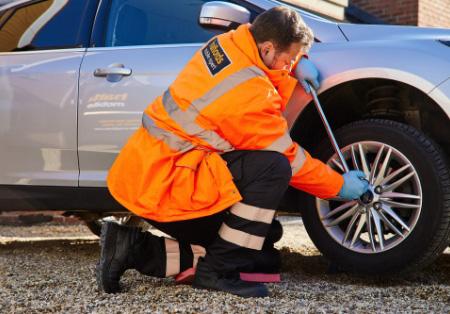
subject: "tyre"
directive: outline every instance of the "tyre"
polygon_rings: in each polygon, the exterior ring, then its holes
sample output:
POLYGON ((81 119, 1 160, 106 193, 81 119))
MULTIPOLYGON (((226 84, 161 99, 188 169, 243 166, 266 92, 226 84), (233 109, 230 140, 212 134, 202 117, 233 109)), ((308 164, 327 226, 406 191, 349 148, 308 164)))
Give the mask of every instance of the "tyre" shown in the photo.
POLYGON ((85 221, 84 222, 85 224, 91 232, 95 235, 100 237, 101 233, 102 220, 100 219, 97 220, 85 221))
MULTIPOLYGON (((338 129, 335 135, 350 169, 358 169, 365 172, 370 184, 371 198, 362 200, 346 201, 338 199, 323 200, 312 197, 308 198, 303 214, 304 225, 313 242, 325 257, 344 270, 364 274, 381 274, 412 271, 423 267, 435 260, 448 244, 450 228, 450 178, 449 169, 443 153, 435 143, 413 127, 393 121, 373 119, 355 122, 338 129)), ((325 139, 312 154, 325 162, 342 174, 343 168, 328 139, 325 139)))

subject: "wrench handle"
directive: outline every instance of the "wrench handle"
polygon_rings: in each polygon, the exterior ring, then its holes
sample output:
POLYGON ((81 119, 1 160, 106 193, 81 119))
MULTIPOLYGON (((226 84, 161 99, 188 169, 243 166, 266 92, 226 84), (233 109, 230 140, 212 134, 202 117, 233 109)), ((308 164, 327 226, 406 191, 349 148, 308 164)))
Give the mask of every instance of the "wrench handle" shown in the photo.
POLYGON ((318 98, 316 91, 312 85, 307 82, 309 86, 316 108, 323 123, 327 132, 329 138, 335 151, 337 154, 343 167, 345 172, 349 172, 349 168, 344 158, 336 140, 323 110, 318 98))

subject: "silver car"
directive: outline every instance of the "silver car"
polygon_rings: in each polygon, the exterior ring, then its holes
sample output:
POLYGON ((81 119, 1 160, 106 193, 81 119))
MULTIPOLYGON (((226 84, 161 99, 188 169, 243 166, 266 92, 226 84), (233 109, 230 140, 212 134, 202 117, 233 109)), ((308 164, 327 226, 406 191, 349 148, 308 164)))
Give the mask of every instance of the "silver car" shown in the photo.
MULTIPOLYGON (((146 0, 20 0, 0 6, 0 210, 62 210, 85 219, 94 230, 100 217, 123 214, 127 211, 114 201, 106 189, 105 178, 112 163, 129 136, 140 126, 143 109, 166 89, 197 49, 211 37, 252 20, 264 10, 284 3, 272 0, 235 0, 225 1, 181 0, 152 1, 146 0)), ((450 229, 450 175, 448 161, 450 152, 450 30, 392 26, 375 26, 335 23, 293 7, 313 29, 316 40, 309 57, 318 67, 323 78, 319 96, 345 156, 353 168, 365 171, 371 185, 372 197, 363 201, 320 200, 290 189, 279 209, 302 214, 307 232, 321 252, 339 267, 361 273, 388 273, 414 270, 431 262, 447 247, 450 229)), ((316 156, 341 172, 343 168, 334 153, 310 98, 304 97, 298 107, 287 108, 285 114, 291 128, 291 136, 316 156)))

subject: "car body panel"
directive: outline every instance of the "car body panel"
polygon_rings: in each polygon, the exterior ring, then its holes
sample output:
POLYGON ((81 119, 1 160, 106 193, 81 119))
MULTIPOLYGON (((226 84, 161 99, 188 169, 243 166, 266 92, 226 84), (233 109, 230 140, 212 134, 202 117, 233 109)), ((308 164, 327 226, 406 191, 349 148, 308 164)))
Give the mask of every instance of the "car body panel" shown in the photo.
POLYGON ((341 30, 339 28, 337 23, 333 22, 327 20, 288 4, 282 2, 270 0, 248 0, 246 1, 265 10, 267 10, 273 7, 281 5, 289 7, 294 9, 298 11, 301 15, 307 25, 311 27, 314 33, 316 39, 317 39, 321 42, 343 42, 347 41, 341 30))
POLYGON ((2 148, 0 155, 0 184, 40 185, 78 186, 77 131, 78 70, 85 49, 69 49, 49 51, 0 53, 0 131, 0 144, 2 148))
MULTIPOLYGON (((440 84, 429 93, 429 96, 438 103, 447 103, 447 107, 443 107, 447 110, 446 112, 450 117, 450 76, 449 78, 440 84)), ((446 135, 450 137, 450 134, 446 135)))
MULTIPOLYGON (((117 153, 140 122, 140 112, 168 86, 199 46, 199 43, 175 57, 172 53, 178 45, 154 47, 148 46, 128 47, 126 51, 116 48, 103 50, 107 59, 96 65, 102 67, 115 63, 122 63, 127 67, 132 63, 133 74, 118 83, 111 83, 104 79, 93 78, 92 73, 96 61, 89 61, 89 71, 83 64, 80 84, 81 100, 80 104, 86 104, 80 107, 80 144, 80 186, 105 186, 105 177, 117 153), (87 112, 88 99, 96 94, 120 94, 124 92, 123 85, 126 81, 128 90, 132 85, 135 92, 127 92, 128 99, 120 110, 110 108, 95 116, 87 112), (95 90, 84 79, 89 78, 88 82, 103 82, 95 90), (137 90, 141 86, 149 90, 144 93, 137 90), (146 56, 147 49, 151 54, 151 59, 146 56), (119 87, 119 91, 115 88, 112 93, 112 86, 119 87), (101 126, 102 123, 110 123, 109 126, 101 126)), ((313 28, 316 37, 319 41, 314 44, 308 56, 319 68, 323 81, 319 93, 349 81, 367 78, 383 78, 400 81, 415 87, 428 94, 437 84, 449 76, 448 66, 443 66, 448 48, 435 40, 412 39, 410 33, 408 41, 382 40, 348 42, 339 26, 349 29, 347 25, 331 22, 303 11, 299 10, 307 24, 313 28), (429 66, 434 67, 434 71, 428 71, 429 66), (415 62, 415 60, 426 60, 426 62, 415 62)), ((302 109, 311 99, 306 96, 284 113, 290 128, 294 125, 302 109)), ((264 9, 276 6, 279 2, 262 0, 247 1, 264 9)), ((448 101, 441 104, 445 111, 450 116, 448 101)), ((427 37, 433 32, 427 30, 427 37)), ((89 58, 94 57, 88 53, 89 58)))
MULTIPOLYGON (((108 9, 107 1, 101 1, 92 37, 92 47, 87 49, 84 56, 85 49, 13 53, 14 59, 7 54, 0 54, 0 88, 2 96, 0 110, 8 113, 0 116, 0 144, 4 147, 13 147, 16 151, 2 157, 6 162, 0 166, 0 184, 26 184, 92 187, 105 187, 107 173, 118 153, 129 137, 141 123, 142 111, 167 88, 194 53, 204 43, 134 46, 100 48, 96 38, 102 38, 108 9), (93 73, 97 69, 106 67, 119 64, 132 71, 130 76, 95 77, 93 73), (17 97, 18 86, 25 86, 32 89, 17 97), (19 74, 9 77, 16 66, 24 67, 19 74), (38 56, 42 59, 26 59, 26 56, 38 56), (21 117, 20 124, 10 117, 21 117), (79 68, 79 99, 77 81, 79 68)), ((363 79, 381 78, 403 82, 429 95, 450 118, 449 84, 447 80, 450 76, 450 48, 436 40, 450 38, 450 30, 392 26, 367 26, 332 22, 295 7, 313 31, 317 40, 309 54, 309 58, 315 63, 321 72, 322 82, 319 94, 346 82, 363 79)), ((284 114, 291 128, 306 105, 311 102, 310 96, 304 95, 295 106, 289 106, 284 114)), ((273 0, 246 0, 250 5, 265 9, 286 4, 273 0)))
POLYGON ((450 30, 443 28, 431 28, 410 26, 388 25, 364 25, 360 24, 338 23, 339 27, 343 32, 348 40, 352 42, 359 41, 373 41, 378 40, 382 41, 415 40, 427 40, 450 39, 450 30))
POLYGON ((106 175, 117 154, 128 138, 141 124, 143 110, 170 85, 184 65, 199 48, 201 44, 185 44, 183 45, 159 45, 128 47, 102 48, 90 48, 82 62, 80 78, 79 137, 80 186, 105 186, 106 175), (132 70, 132 75, 119 77, 117 81, 112 77, 96 77, 92 74, 98 68, 105 68, 112 64, 121 64, 132 70))
MULTIPOLYGON (((402 82, 428 93, 440 83, 449 77, 450 59, 443 58, 442 54, 446 49, 450 54, 450 49, 436 41, 428 41, 424 42, 416 41, 396 43, 396 42, 376 41, 372 42, 357 42, 350 45, 336 44, 318 44, 313 47, 310 54, 310 58, 318 67, 323 79, 320 93, 344 82, 367 78, 383 78, 402 82), (426 44, 427 49, 420 48, 426 44)), ((449 104, 444 102, 440 105, 450 118, 449 104)))

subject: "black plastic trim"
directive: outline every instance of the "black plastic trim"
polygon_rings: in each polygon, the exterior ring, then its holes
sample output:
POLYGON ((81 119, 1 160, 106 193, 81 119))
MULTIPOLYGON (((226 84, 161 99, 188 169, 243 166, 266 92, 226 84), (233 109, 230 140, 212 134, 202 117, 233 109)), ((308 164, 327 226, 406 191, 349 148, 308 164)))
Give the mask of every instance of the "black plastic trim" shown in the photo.
POLYGON ((127 209, 118 203, 111 195, 106 187, 71 187, 49 186, 35 186, 13 185, 0 185, 0 211, 37 211, 44 210, 67 211, 84 211, 101 213, 114 211, 127 212, 127 209))
POLYGON ((93 25, 89 47, 104 47, 108 15, 110 10, 111 2, 110 0, 100 0, 93 25))

